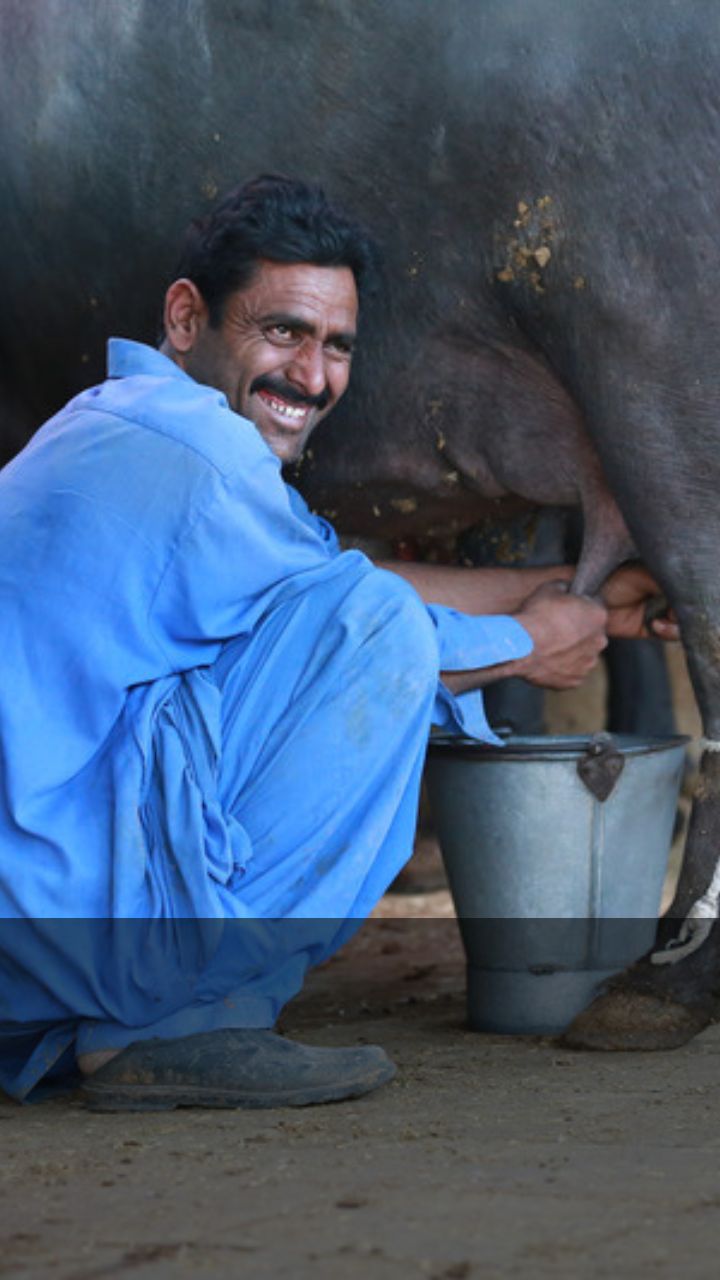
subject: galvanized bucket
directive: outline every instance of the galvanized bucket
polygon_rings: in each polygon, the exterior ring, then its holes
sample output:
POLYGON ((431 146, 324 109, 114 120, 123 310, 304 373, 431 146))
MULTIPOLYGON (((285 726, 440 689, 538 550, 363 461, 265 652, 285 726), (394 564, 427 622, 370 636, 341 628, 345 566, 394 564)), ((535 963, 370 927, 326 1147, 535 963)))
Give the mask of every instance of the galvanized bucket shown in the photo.
POLYGON ((602 734, 583 736, 509 738, 504 747, 492 747, 462 738, 432 739, 426 773, 431 805, 468 960, 468 1015, 471 1028, 502 1033, 549 1034, 560 1032, 591 1000, 602 982, 640 957, 653 943, 673 830, 687 737, 651 739, 602 734))

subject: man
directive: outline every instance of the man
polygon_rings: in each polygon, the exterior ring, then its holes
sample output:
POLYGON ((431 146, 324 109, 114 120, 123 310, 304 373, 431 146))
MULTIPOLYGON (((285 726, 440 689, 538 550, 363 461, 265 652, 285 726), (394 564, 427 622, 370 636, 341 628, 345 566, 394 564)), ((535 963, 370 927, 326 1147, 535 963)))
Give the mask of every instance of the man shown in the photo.
POLYGON ((640 633, 643 601, 654 586, 642 570, 625 571, 610 581, 605 605, 566 594, 570 570, 482 571, 400 566, 403 575, 376 568, 357 550, 340 554, 333 531, 281 480, 280 465, 293 460, 348 387, 360 292, 372 267, 372 249, 363 233, 305 184, 265 176, 232 193, 209 218, 193 225, 165 306, 162 348, 112 340, 107 382, 78 396, 44 427, 0 476, 0 620, 3 660, 0 682, 0 1084, 18 1098, 77 1063, 89 1104, 101 1108, 158 1108, 182 1105, 268 1106, 318 1102, 361 1094, 389 1079, 395 1069, 379 1047, 326 1051, 293 1044, 271 1031, 282 1005, 300 988, 308 966, 330 956, 368 913, 410 853, 420 775, 430 722, 493 740, 477 690, 488 679, 512 673, 543 684, 572 688, 595 663, 607 635, 640 633))

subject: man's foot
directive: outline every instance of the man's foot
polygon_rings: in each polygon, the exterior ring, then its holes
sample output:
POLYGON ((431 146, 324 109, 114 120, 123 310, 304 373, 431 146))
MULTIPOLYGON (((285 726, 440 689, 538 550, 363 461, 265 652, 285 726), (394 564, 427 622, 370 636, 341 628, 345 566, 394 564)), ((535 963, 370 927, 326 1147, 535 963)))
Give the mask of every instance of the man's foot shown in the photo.
POLYGON ((134 1111, 167 1110, 178 1107, 247 1108, 302 1106, 362 1096, 393 1078, 396 1068, 380 1046, 340 1049, 318 1048, 297 1044, 269 1030, 225 1029, 172 1040, 145 1040, 130 1045, 85 1079, 81 1092, 89 1108, 96 1111, 134 1111))
POLYGON ((103 1066, 119 1054, 123 1050, 115 1049, 110 1049, 106 1050, 98 1050, 78 1055, 77 1060, 77 1065, 81 1073, 86 1076, 94 1074, 103 1066))

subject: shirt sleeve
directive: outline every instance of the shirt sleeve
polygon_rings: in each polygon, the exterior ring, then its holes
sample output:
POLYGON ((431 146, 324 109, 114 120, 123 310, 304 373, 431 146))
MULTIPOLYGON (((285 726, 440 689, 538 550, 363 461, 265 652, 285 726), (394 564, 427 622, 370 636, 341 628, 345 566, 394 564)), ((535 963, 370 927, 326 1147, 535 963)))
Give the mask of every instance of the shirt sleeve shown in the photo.
MULTIPOLYGON (((428 605, 427 609, 437 629, 441 671, 456 671, 480 669, 527 656, 533 647, 530 635, 516 619, 505 615, 472 616, 440 605, 428 605)), ((454 695, 443 682, 439 681, 433 724, 445 734, 466 736, 501 745, 501 741, 489 726, 485 713, 482 691, 478 689, 454 695)))

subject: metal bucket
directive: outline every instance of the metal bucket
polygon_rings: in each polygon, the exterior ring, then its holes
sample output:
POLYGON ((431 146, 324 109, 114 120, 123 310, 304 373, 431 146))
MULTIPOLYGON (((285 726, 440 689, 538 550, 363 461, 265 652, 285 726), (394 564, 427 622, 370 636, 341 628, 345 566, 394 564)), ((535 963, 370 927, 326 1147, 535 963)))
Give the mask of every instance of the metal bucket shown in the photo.
POLYGON ((672 836, 687 737, 651 739, 599 734, 587 736, 509 738, 503 747, 491 747, 463 738, 431 739, 426 774, 430 801, 468 960, 468 1015, 471 1028, 502 1033, 549 1034, 560 1032, 590 1002, 602 982, 640 957, 653 943, 672 836))

